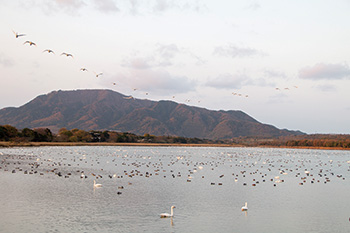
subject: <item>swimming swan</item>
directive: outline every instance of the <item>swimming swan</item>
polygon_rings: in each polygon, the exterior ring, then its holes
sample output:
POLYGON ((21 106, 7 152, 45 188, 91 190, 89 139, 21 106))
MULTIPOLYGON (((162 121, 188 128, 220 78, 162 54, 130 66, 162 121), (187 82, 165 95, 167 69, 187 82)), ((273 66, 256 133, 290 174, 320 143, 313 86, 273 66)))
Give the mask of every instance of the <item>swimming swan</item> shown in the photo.
POLYGON ((243 211, 248 211, 247 202, 245 202, 245 206, 244 206, 240 209, 243 211))
POLYGON ((174 206, 171 206, 171 214, 167 213, 161 213, 160 216, 162 218, 166 218, 173 217, 174 213, 173 215, 173 209, 177 207, 174 206))
POLYGON ((102 184, 95 183, 97 182, 94 180, 94 187, 102 187, 102 184))

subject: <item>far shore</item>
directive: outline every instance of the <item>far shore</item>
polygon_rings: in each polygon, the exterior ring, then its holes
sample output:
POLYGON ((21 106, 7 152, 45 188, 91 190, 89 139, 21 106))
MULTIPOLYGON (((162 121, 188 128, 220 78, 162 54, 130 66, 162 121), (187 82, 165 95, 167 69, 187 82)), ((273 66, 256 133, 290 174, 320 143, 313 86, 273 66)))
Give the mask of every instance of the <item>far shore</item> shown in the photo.
POLYGON ((32 147, 55 146, 131 146, 154 147, 248 147, 271 148, 275 148, 298 149, 307 149, 330 150, 350 150, 350 148, 334 147, 299 147, 277 146, 251 146, 235 144, 197 144, 175 143, 122 143, 100 142, 95 142, 91 143, 85 142, 5 142, 0 142, 0 147, 32 147))

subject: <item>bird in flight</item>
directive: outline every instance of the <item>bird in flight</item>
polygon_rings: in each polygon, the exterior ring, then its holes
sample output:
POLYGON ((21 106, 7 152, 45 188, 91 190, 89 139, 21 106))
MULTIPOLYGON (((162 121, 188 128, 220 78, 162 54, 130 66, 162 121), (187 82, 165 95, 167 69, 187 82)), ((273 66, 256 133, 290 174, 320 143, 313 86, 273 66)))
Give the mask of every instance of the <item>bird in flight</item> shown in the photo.
POLYGON ((80 69, 80 71, 89 71, 87 69, 83 67, 83 68, 80 69))
POLYGON ((63 52, 61 55, 61 56, 64 55, 68 57, 69 57, 69 56, 73 58, 73 55, 68 53, 63 52))
POLYGON ((34 42, 30 41, 26 41, 22 44, 29 44, 31 47, 32 45, 36 46, 36 44, 34 42))
POLYGON ((116 83, 114 82, 111 84, 116 85, 116 83))
POLYGON ((103 73, 102 72, 97 74, 98 73, 94 72, 97 78, 98 77, 101 75, 103 75, 103 73))
POLYGON ((54 51, 50 49, 47 49, 42 52, 46 52, 55 54, 54 51))
POLYGON ((25 36, 25 34, 20 34, 16 32, 13 30, 12 30, 15 35, 15 38, 22 37, 20 36, 25 36))

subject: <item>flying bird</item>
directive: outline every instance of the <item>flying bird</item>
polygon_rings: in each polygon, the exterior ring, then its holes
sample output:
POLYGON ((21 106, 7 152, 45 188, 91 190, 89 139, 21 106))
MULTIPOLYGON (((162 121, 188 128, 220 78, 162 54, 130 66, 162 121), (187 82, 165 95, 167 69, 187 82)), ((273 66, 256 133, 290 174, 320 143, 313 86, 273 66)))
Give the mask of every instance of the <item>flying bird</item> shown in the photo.
POLYGON ((111 84, 116 85, 116 83, 114 82, 111 84))
POLYGON ((30 46, 34 45, 35 46, 37 45, 33 42, 31 41, 26 41, 22 44, 26 45, 24 44, 29 44, 30 46))
POLYGON ((98 77, 101 75, 103 75, 103 73, 102 72, 97 74, 98 73, 94 72, 97 78, 98 77))
POLYGON ((12 30, 15 35, 15 38, 22 37, 20 36, 25 36, 25 34, 20 34, 16 32, 13 30, 12 30))
POLYGON ((80 69, 80 71, 89 71, 87 69, 83 67, 83 68, 80 69))
POLYGON ((42 52, 46 52, 55 54, 54 51, 50 49, 47 49, 42 52))
POLYGON ((72 57, 73 59, 73 55, 68 53, 63 52, 61 55, 61 56, 64 55, 68 57, 72 57))

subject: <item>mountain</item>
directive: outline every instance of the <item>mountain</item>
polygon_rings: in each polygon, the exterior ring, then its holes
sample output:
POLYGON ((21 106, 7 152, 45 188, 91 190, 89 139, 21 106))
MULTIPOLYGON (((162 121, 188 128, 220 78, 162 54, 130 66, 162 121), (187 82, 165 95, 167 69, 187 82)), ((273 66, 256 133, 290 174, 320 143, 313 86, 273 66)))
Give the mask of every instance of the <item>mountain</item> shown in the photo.
POLYGON ((249 136, 272 137, 304 134, 299 131, 290 131, 285 129, 281 130, 271 125, 261 123, 241 111, 214 111, 202 108, 189 106, 171 101, 155 101, 136 99, 126 99, 124 95, 110 90, 75 90, 73 91, 54 91, 48 94, 39 96, 21 107, 16 108, 12 107, 6 108, 0 110, 0 125, 8 124, 20 129, 23 128, 37 128, 42 127, 49 128, 54 132, 58 132, 59 129, 64 127, 70 129, 76 128, 86 130, 111 130, 123 132, 128 132, 142 135, 146 133, 154 135, 165 135, 214 139, 227 139, 240 136, 249 136))

